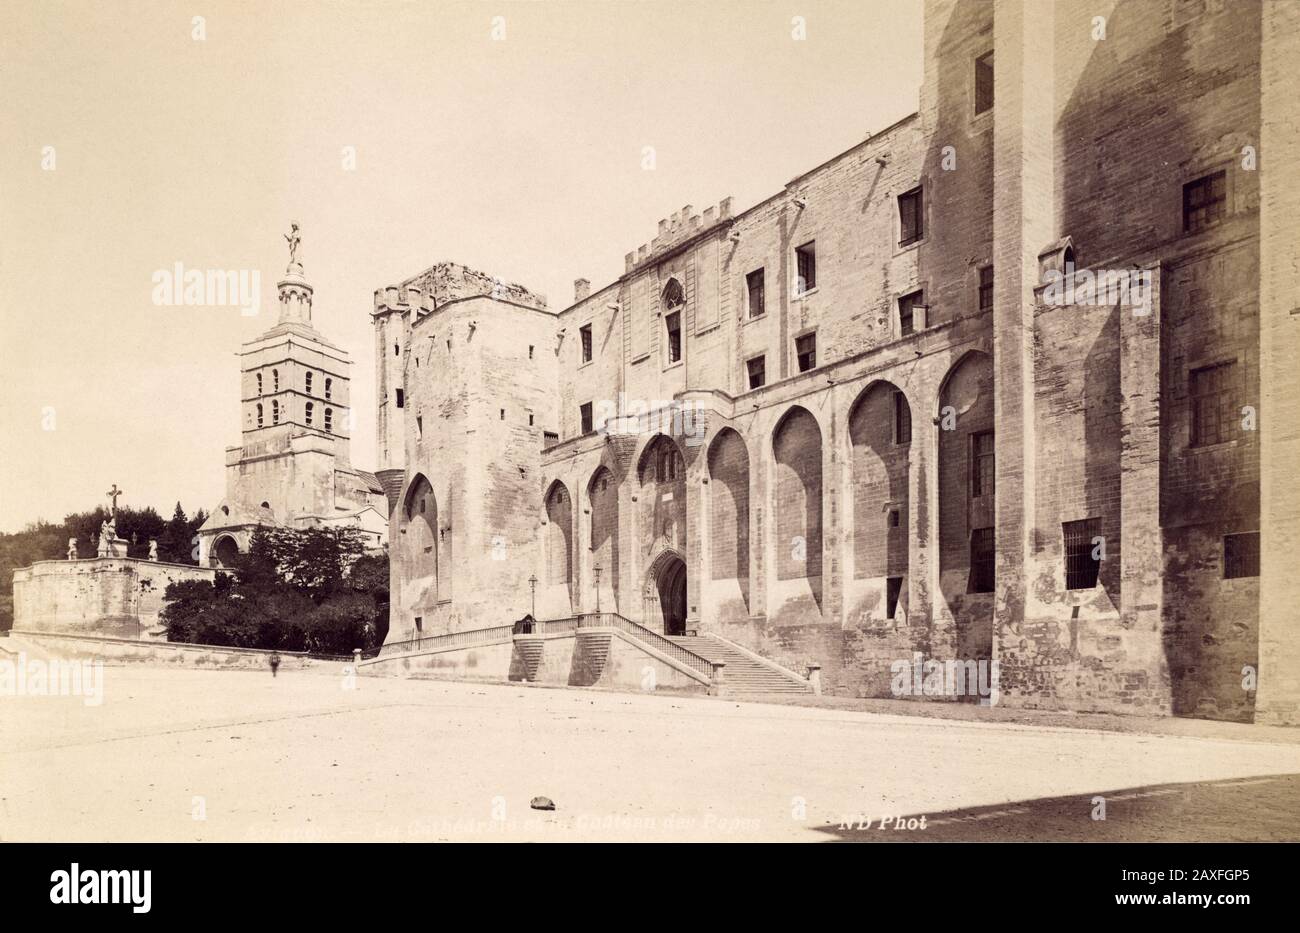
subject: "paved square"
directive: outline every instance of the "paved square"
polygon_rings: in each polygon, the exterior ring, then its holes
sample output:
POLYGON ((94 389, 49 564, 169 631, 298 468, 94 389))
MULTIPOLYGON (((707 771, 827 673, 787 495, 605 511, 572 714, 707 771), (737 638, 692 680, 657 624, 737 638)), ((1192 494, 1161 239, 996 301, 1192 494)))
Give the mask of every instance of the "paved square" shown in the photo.
POLYGON ((0 838, 7 840, 798 840, 923 841, 958 838, 1055 839, 1294 839, 1300 836, 1300 745, 964 722, 712 699, 361 677, 350 690, 337 669, 267 673, 106 667, 102 706, 88 706, 77 697, 0 697, 0 838), (884 816, 926 818, 926 829, 879 830, 884 816), (556 802, 555 811, 530 810, 529 800, 542 794, 556 802), (1107 797, 1107 820, 1092 820, 1095 794, 1107 797), (871 820, 869 829, 839 827, 851 815, 871 820))

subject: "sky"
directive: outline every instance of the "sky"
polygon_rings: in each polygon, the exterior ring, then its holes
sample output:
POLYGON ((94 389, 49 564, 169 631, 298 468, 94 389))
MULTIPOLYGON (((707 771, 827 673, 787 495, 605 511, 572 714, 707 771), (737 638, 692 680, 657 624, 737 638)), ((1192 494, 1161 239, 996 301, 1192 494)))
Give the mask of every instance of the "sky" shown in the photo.
POLYGON ((916 110, 921 74, 921 0, 645 2, 314 2, 68 3, 7 0, 0 6, 0 415, 0 533, 108 503, 103 493, 116 482, 123 506, 212 510, 224 495, 224 448, 239 443, 238 346, 276 323, 276 283, 288 258, 283 236, 296 221, 303 239, 298 253, 314 291, 313 323, 352 357, 353 462, 363 470, 374 467, 373 292, 442 261, 456 261, 547 295, 554 311, 568 306, 576 277, 601 287, 623 272, 623 255, 654 237, 658 220, 691 203, 698 212, 730 195, 738 212, 779 191, 788 180, 916 110), (261 313, 248 317, 236 306, 156 305, 153 275, 178 263, 186 269, 259 270, 261 313))

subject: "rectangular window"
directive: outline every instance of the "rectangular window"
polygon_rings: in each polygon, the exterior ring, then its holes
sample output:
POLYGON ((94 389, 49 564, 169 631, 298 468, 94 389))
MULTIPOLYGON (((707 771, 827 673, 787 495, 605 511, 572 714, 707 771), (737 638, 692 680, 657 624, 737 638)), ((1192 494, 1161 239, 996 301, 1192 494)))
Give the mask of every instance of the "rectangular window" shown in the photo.
POLYGON ((900 246, 906 246, 920 240, 924 234, 922 192, 921 186, 899 196, 898 201, 900 224, 900 246))
POLYGON ((747 361, 747 366, 749 385, 749 389, 756 389, 765 385, 765 356, 758 356, 747 361))
POLYGON ((1100 535, 1100 519, 1094 517, 1062 524, 1063 533, 1066 585, 1067 590, 1092 589, 1096 585, 1101 564, 1099 546, 1094 540, 1100 535))
POLYGON ((404 392, 402 388, 397 388, 395 391, 395 397, 396 407, 400 408, 404 408, 404 392))
POLYGON ((583 403, 580 407, 580 433, 584 435, 593 432, 593 407, 591 402, 583 403))
POLYGON ((915 309, 923 305, 923 292, 919 290, 904 296, 900 297, 898 301, 899 315, 899 336, 906 336, 915 332, 915 309))
POLYGON ((416 419, 417 425, 417 435, 422 438, 422 429, 423 427, 422 416, 418 415, 416 419))
POLYGON ((423 623, 422 617, 415 617, 414 621, 415 623, 415 628, 417 633, 422 633, 423 629, 422 621, 423 623))
POLYGON ((816 367, 816 334, 808 334, 797 338, 796 343, 796 348, 798 368, 800 372, 806 372, 816 367))
POLYGON ((894 443, 900 445, 909 444, 912 438, 912 429, 910 413, 910 408, 903 393, 895 390, 893 397, 894 443))
POLYGON ((1226 171, 1221 170, 1188 183, 1183 186, 1183 218, 1184 232, 1195 233, 1212 226, 1223 218, 1226 204, 1226 171))
POLYGON ((760 268, 748 274, 746 280, 748 296, 749 314, 750 319, 761 316, 765 313, 765 270, 760 268))
POLYGON ((972 499, 994 494, 995 473, 994 432, 989 431, 970 434, 970 494, 972 499))
POLYGON ((1190 447, 1207 446, 1231 440, 1230 427, 1234 419, 1233 387, 1236 362, 1226 362, 1190 371, 1189 388, 1191 421, 1190 432, 1190 447))
POLYGON ((1223 575, 1225 579, 1260 576, 1260 542, 1259 531, 1226 535, 1223 540, 1223 575))
POLYGON ((993 307, 993 288, 994 284, 993 267, 990 265, 979 268, 978 307, 979 312, 991 311, 993 307))
POLYGON ((903 579, 902 577, 890 577, 886 579, 887 587, 887 613, 886 618, 890 620, 895 620, 903 579))
POLYGON ((666 315, 665 319, 667 334, 667 364, 672 364, 680 361, 682 357, 681 328, 681 312, 674 312, 666 315))
POLYGON ((805 293, 817 287, 816 274, 816 263, 815 242, 809 242, 796 249, 797 271, 797 278, 795 291, 796 295, 805 293))
POLYGON ((968 580, 968 592, 975 593, 993 592, 995 588, 995 546, 994 529, 989 527, 972 530, 970 538, 970 572, 968 580))
POLYGON ((990 52, 975 60, 975 115, 981 114, 991 109, 994 104, 994 53, 990 52))
POLYGON ((581 350, 582 355, 581 359, 583 363, 591 362, 593 354, 592 327, 590 324, 580 327, 581 350))

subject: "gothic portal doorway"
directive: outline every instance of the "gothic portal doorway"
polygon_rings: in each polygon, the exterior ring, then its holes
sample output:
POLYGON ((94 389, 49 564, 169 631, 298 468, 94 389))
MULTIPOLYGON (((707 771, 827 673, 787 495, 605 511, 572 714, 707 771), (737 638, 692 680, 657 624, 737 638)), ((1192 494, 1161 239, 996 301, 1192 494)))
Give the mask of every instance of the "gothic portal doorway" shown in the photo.
POLYGON ((687 578, 686 565, 680 557, 674 554, 665 554, 661 560, 656 562, 658 566, 655 580, 664 634, 672 636, 686 634, 687 578))

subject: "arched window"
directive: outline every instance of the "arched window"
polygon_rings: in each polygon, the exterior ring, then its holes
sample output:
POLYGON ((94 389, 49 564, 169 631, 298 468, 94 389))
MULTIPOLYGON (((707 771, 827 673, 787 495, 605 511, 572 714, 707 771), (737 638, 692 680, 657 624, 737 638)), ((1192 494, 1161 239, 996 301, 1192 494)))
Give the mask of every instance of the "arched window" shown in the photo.
POLYGON ((326 377, 324 384, 324 396, 329 401, 332 397, 332 379, 326 377))
POLYGON ((313 415, 313 403, 307 402, 305 408, 305 424, 311 427, 313 415))
POLYGON ((324 428, 327 433, 332 433, 332 408, 326 408, 324 414, 324 428))
POLYGON ((273 391, 278 392, 279 388, 279 378, 278 369, 273 369, 272 373, 273 381, 273 391))
POLYGON ((672 310, 685 304, 686 300, 683 287, 676 278, 670 278, 662 292, 661 299, 663 310, 672 310))
POLYGON ((256 374, 257 395, 259 396, 263 394, 263 376, 260 372, 256 374))
POLYGON ((272 424, 278 424, 280 419, 280 408, 278 400, 272 400, 272 424))
POLYGON ((257 425, 259 428, 263 426, 263 405, 259 402, 256 406, 256 411, 257 425))
POLYGON ((310 370, 305 375, 305 389, 308 394, 311 394, 312 390, 313 374, 310 370))

